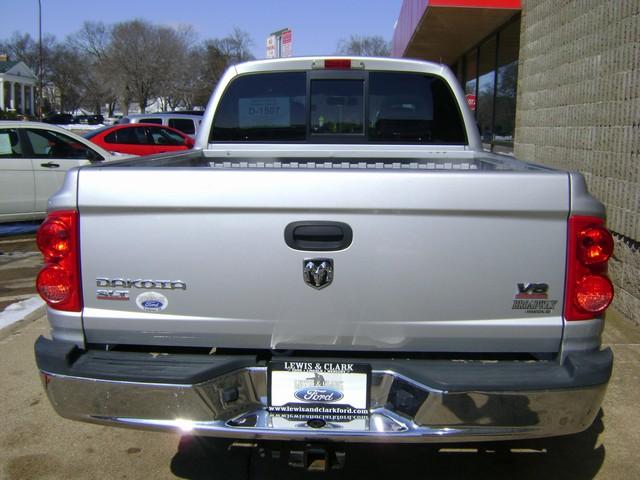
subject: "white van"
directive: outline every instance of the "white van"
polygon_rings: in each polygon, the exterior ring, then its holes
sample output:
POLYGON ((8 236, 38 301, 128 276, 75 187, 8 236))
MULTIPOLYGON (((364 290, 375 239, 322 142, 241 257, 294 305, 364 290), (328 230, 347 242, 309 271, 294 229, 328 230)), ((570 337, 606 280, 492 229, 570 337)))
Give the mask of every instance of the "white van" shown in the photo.
POLYGON ((136 114, 128 115, 123 117, 117 122, 118 124, 135 123, 148 123, 162 125, 174 128, 194 138, 197 132, 203 115, 166 112, 158 112, 160 113, 136 114))

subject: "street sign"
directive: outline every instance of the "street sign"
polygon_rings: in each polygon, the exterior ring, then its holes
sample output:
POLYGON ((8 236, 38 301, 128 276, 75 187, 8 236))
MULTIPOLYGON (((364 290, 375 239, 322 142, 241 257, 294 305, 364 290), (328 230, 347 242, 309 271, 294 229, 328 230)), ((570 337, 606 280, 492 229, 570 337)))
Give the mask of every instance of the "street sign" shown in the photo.
POLYGON ((270 59, 273 58, 277 58, 277 39, 276 35, 271 35, 267 38, 266 47, 266 58, 270 59))
POLYGON ((281 34, 281 57, 292 57, 292 30, 287 30, 281 34))
POLYGON ((471 94, 467 94, 466 97, 467 104, 469 108, 471 111, 475 111, 476 109, 476 95, 471 94))
POLYGON ((266 42, 266 58, 275 58, 288 57, 292 56, 292 31, 287 28, 271 33, 266 42))

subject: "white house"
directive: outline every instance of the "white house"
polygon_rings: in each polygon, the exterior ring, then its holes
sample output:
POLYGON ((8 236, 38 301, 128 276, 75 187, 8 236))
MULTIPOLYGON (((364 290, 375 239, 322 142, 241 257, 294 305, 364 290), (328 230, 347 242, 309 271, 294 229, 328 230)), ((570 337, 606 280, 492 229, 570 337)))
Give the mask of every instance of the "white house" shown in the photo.
POLYGON ((0 110, 9 110, 16 111, 20 113, 34 115, 35 113, 34 107, 35 89, 37 81, 37 77, 29 67, 22 61, 11 61, 3 60, 0 56, 0 110))

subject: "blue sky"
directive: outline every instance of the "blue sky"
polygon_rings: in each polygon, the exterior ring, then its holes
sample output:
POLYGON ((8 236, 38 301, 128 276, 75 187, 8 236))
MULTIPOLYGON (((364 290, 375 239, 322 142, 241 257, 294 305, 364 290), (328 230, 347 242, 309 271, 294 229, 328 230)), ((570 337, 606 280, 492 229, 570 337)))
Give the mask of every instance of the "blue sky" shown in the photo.
MULTIPOLYGON (((379 35, 388 40, 392 38, 394 24, 398 17, 403 0, 323 0, 319 1, 297 0, 133 0, 42 0, 43 33, 51 33, 61 40, 66 36, 77 31, 85 20, 100 21, 109 24, 139 18, 147 20, 155 24, 175 26, 182 24, 191 25, 198 36, 198 40, 225 36, 236 26, 248 32, 254 40, 253 54, 258 58, 265 58, 266 37, 272 32, 288 26, 293 30, 293 55, 335 54, 337 42, 353 34, 366 35, 379 35)), ((36 38, 38 34, 38 0, 0 0, 0 39, 6 39, 15 31, 29 33, 36 38)))

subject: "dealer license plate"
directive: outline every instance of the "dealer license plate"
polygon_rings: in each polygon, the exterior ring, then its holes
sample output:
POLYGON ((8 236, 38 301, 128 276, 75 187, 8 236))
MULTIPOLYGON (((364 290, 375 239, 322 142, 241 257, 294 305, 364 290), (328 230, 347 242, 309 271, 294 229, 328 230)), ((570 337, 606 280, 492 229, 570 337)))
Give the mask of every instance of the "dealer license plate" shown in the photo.
POLYGON ((293 414, 304 414, 314 416, 335 415, 355 416, 368 414, 371 370, 369 365, 356 364, 347 362, 304 361, 286 361, 270 362, 268 369, 269 393, 269 410, 273 413, 288 415, 293 414))

